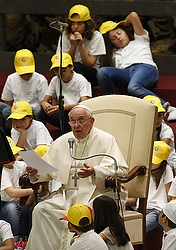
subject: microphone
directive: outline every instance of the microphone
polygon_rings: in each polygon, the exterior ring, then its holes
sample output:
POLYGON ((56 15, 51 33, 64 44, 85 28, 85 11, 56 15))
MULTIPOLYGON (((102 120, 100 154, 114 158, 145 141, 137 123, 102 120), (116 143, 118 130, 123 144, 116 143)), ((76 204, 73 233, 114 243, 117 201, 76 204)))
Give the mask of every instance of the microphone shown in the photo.
POLYGON ((73 145, 75 142, 74 138, 69 138, 68 140, 70 152, 71 157, 72 155, 73 149, 73 145))
POLYGON ((72 151, 73 153, 73 145, 75 142, 74 138, 69 138, 68 140, 70 152, 70 155, 73 159, 78 160, 84 160, 92 158, 101 156, 105 156, 110 158, 113 159, 115 168, 115 188, 114 186, 115 199, 116 201, 120 200, 120 198, 118 190, 118 175, 117 173, 118 167, 116 159, 112 156, 108 154, 103 153, 99 153, 84 157, 77 157, 73 156, 72 151))
POLYGON ((52 21, 54 22, 50 23, 50 27, 55 28, 51 25, 59 24, 58 25, 66 28, 68 25, 68 24, 63 22, 57 21, 52 21))

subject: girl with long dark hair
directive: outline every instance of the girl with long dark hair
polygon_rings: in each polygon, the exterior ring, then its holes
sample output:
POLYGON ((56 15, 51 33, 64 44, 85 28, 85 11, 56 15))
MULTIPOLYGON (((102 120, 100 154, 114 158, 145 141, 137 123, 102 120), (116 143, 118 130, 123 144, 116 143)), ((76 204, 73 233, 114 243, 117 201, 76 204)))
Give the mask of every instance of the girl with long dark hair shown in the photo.
MULTIPOLYGON (((104 22, 100 27, 100 33, 104 35, 105 40, 107 53, 105 57, 106 61, 105 67, 100 68, 97 74, 98 83, 101 87, 104 94, 116 94, 116 87, 126 91, 129 95, 141 98, 143 98, 147 95, 156 95, 150 90, 157 86, 158 78, 158 70, 157 66, 153 60, 151 51, 150 46, 150 41, 148 32, 144 29, 139 17, 136 12, 131 12, 123 21, 116 23, 117 22, 108 21, 104 22), (134 32, 129 33, 130 26, 134 31, 134 32)), ((160 98, 161 102, 163 106, 169 114, 168 120, 176 120, 176 108, 171 106, 169 102, 164 100, 160 98)))
POLYGON ((95 232, 99 234, 105 241, 107 245, 109 250, 121 250, 119 249, 128 250, 132 250, 133 248, 132 243, 131 245, 130 239, 125 229, 124 223, 119 213, 119 209, 115 201, 115 200, 108 196, 98 196, 93 202, 93 214, 94 228, 95 232))

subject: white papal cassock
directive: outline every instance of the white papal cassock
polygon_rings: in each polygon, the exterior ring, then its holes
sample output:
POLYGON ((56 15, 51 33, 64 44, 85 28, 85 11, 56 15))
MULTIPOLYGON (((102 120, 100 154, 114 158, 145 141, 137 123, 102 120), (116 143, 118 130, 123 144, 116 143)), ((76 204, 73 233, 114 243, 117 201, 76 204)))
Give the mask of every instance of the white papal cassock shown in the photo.
MULTIPOLYGON (((58 169, 58 171, 53 173, 42 175, 37 179, 38 182, 51 180, 54 179, 63 185, 47 199, 37 204, 33 212, 32 227, 26 250, 64 250, 68 248, 72 234, 68 232, 67 222, 59 219, 63 217, 66 210, 76 203, 84 203, 90 205, 94 198, 99 195, 109 195, 113 197, 113 191, 109 189, 105 189, 105 176, 114 175, 114 160, 108 157, 97 157, 89 159, 85 161, 76 161, 71 158, 69 149, 68 138, 74 138, 75 142, 73 148, 73 155, 80 157, 92 155, 98 153, 103 153, 111 155, 117 160, 118 168, 118 175, 122 176, 126 176, 128 172, 128 167, 123 157, 115 138, 111 135, 103 131, 93 127, 89 135, 82 140, 78 141, 74 136, 72 132, 63 135, 56 140, 49 149, 43 159, 58 169), (95 172, 95 176, 91 176, 87 178, 79 178, 75 187, 75 180, 73 179, 75 171, 84 166, 83 163, 94 167, 95 172)), ((36 181, 36 177, 32 177, 32 181, 36 181)), ((124 198, 122 193, 121 198, 124 198)))

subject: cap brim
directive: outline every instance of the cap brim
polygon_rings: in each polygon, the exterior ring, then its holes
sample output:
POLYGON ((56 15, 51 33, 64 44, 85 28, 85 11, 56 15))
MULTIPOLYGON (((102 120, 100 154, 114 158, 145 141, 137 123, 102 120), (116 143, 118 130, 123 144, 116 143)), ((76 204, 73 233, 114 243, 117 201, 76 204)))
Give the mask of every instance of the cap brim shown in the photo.
POLYGON ((113 22, 110 24, 112 25, 108 24, 107 27, 103 27, 103 25, 101 26, 100 27, 99 31, 102 35, 107 33, 107 32, 111 31, 115 29, 119 26, 121 25, 122 26, 126 27, 127 25, 126 21, 123 20, 117 23, 111 21, 109 22, 113 22))
POLYGON ((162 162, 162 160, 156 156, 154 155, 153 154, 152 163, 154 164, 158 164, 162 162))
POLYGON ((63 216, 65 217, 61 217, 60 220, 64 220, 69 221, 67 217, 68 216, 63 216))
POLYGON ((33 66, 28 66, 16 67, 16 72, 20 75, 26 74, 29 73, 33 73, 35 70, 35 65, 31 65, 33 66))
POLYGON ((12 119, 20 119, 24 118, 27 114, 21 114, 13 113, 5 120, 12 119))

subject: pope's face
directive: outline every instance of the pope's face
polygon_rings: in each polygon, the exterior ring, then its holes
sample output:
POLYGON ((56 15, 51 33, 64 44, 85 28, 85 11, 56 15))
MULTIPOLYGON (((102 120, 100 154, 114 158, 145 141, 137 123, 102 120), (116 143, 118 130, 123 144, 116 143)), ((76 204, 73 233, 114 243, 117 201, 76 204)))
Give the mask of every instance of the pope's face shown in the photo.
POLYGON ((89 116, 87 112, 84 108, 74 108, 70 113, 70 117, 69 115, 70 122, 76 123, 73 125, 71 125, 74 136, 79 140, 83 139, 88 135, 90 131, 93 126, 94 120, 94 118, 89 116))

